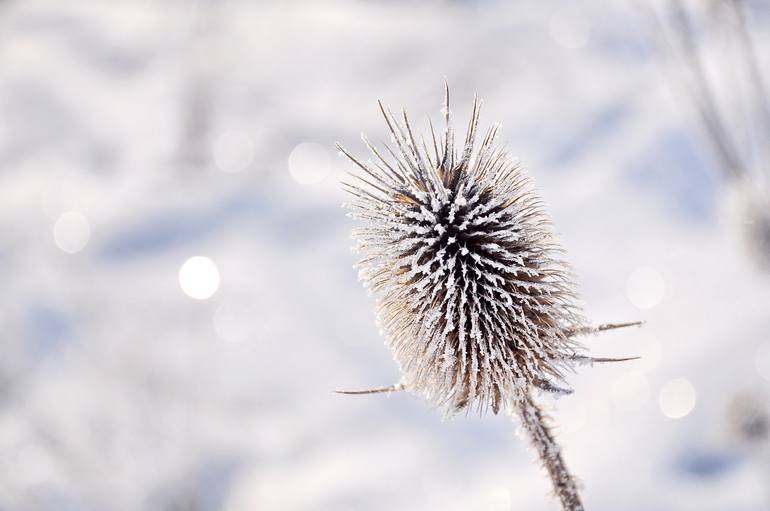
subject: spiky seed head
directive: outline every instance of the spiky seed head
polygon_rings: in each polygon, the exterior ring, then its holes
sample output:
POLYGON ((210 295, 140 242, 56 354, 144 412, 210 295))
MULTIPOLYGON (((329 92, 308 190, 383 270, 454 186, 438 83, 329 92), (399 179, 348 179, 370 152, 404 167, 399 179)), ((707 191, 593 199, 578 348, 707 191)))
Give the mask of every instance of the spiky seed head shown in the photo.
POLYGON ((496 142, 499 125, 489 127, 480 144, 476 142, 481 102, 475 100, 464 141, 459 145, 455 142, 447 87, 443 110, 444 130, 437 136, 431 122, 429 138, 416 140, 405 111, 400 120, 379 104, 396 147, 382 144, 382 151, 363 138, 374 158, 364 163, 340 146, 339 150, 358 166, 343 186, 352 196, 349 215, 364 223, 352 233, 363 256, 358 265, 360 280, 376 295, 378 322, 403 376, 400 385, 450 412, 471 409, 496 412, 509 407, 531 386, 559 391, 565 368, 575 361, 587 358, 580 355, 581 346, 571 337, 584 325, 569 271, 541 200, 518 161, 496 142))

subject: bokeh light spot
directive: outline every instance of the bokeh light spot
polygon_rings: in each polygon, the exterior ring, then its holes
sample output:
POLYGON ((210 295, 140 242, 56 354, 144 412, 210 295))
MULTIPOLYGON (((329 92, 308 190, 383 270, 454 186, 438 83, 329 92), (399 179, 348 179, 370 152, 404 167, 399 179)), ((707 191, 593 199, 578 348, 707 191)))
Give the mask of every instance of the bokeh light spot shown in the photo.
POLYGON ((288 165, 291 176, 297 183, 305 185, 314 184, 321 182, 326 178, 330 171, 331 165, 331 161, 329 153, 322 145, 315 143, 301 143, 294 148, 290 154, 288 160, 288 165))
POLYGON ((218 269, 212 260, 207 257, 201 256, 195 256, 188 259, 181 267, 179 271, 179 281, 181 289, 185 294, 194 299, 203 300, 210 298, 218 289, 220 282, 220 277, 218 269))
POLYGON ((685 417, 694 409, 696 402, 696 393, 694 388, 690 382, 684 378, 678 378, 665 383, 660 392, 659 399, 660 409, 665 416, 670 418, 677 419, 685 417))
POLYGON ((631 273, 627 280, 626 289, 627 296, 630 302, 639 309, 648 309, 657 305, 662 301, 665 291, 664 280, 657 270, 648 266, 644 266, 636 269, 631 273))
POLYGON ((53 235, 56 245, 63 251, 72 254, 80 252, 87 244, 90 238, 90 225, 86 216, 81 213, 74 211, 70 211, 61 215, 56 221, 53 228, 53 235))

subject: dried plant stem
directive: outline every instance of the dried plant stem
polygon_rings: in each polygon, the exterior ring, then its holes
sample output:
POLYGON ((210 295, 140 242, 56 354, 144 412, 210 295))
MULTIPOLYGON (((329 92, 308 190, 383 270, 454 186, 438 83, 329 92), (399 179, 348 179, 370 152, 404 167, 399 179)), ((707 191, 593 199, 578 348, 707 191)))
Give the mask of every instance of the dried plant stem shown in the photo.
POLYGON ((571 336, 593 334, 600 333, 605 331, 643 325, 644 321, 633 321, 635 322, 613 323, 608 323, 595 326, 584 326, 568 329, 567 330, 567 334, 571 336))
POLYGON ((464 142, 456 140, 450 112, 449 91, 445 86, 444 127, 437 136, 432 124, 428 139, 415 138, 405 110, 399 117, 379 104, 396 148, 383 144, 384 152, 363 138, 374 159, 363 162, 338 145, 341 154, 348 157, 359 170, 342 183, 353 199, 348 206, 350 216, 364 223, 352 233, 363 256, 358 264, 360 280, 377 298, 377 319, 401 372, 401 383, 377 388, 341 391, 345 394, 388 394, 402 389, 421 396, 450 416, 465 411, 498 413, 504 410, 518 416, 550 477, 564 511, 584 511, 575 480, 568 471, 549 426, 549 419, 533 399, 535 389, 556 394, 570 394, 563 374, 576 366, 625 361, 630 358, 590 357, 576 336, 638 325, 639 321, 587 326, 571 276, 540 199, 520 163, 495 143, 499 125, 491 126, 477 145, 481 101, 475 99, 464 142))
POLYGON ((548 424, 549 419, 542 409, 533 399, 532 392, 528 390, 524 392, 520 399, 516 400, 517 411, 523 429, 536 450, 543 465, 546 469, 552 482, 555 494, 560 499, 563 511, 584 511, 575 479, 570 473, 563 459, 561 451, 548 424))
POLYGON ((334 392, 339 394, 356 395, 387 393, 395 392, 405 390, 405 386, 402 384, 394 384, 389 386, 360 390, 335 390, 334 392))

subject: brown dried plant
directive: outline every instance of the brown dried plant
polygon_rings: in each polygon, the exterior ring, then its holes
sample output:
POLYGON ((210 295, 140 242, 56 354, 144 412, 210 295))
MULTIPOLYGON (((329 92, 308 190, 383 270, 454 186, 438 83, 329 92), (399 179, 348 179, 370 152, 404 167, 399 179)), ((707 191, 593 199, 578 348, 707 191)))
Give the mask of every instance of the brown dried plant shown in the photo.
POLYGON ((364 163, 341 146, 337 148, 359 168, 343 186, 352 196, 348 214, 363 224, 352 233, 363 256, 359 263, 361 281, 377 297, 377 319, 403 376, 398 385, 343 393, 360 394, 406 390, 421 396, 450 415, 467 410, 500 412, 504 410, 516 415, 546 469, 564 510, 583 510, 575 479, 567 468, 544 411, 534 398, 535 390, 561 394, 571 393, 563 376, 578 364, 630 360, 588 357, 577 336, 638 324, 630 323, 589 326, 581 312, 572 276, 541 200, 520 164, 496 143, 499 125, 491 126, 476 147, 481 102, 475 100, 464 141, 457 147, 449 106, 449 90, 447 86, 443 111, 445 127, 438 135, 431 122, 429 139, 416 139, 405 111, 399 119, 379 103, 396 148, 381 144, 388 156, 363 138, 374 159, 364 163))

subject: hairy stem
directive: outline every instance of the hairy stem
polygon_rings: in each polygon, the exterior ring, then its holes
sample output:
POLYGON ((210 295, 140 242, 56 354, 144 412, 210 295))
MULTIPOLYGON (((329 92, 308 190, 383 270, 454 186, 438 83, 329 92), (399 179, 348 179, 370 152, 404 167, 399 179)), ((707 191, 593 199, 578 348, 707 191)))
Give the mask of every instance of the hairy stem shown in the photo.
POLYGON ((531 390, 526 390, 516 402, 516 411, 521 422, 522 428, 528 436, 531 443, 536 450, 543 465, 546 469, 552 482, 555 494, 560 499, 563 511, 584 511, 575 479, 568 470, 562 456, 561 451, 548 424, 549 419, 542 409, 533 399, 531 390))

